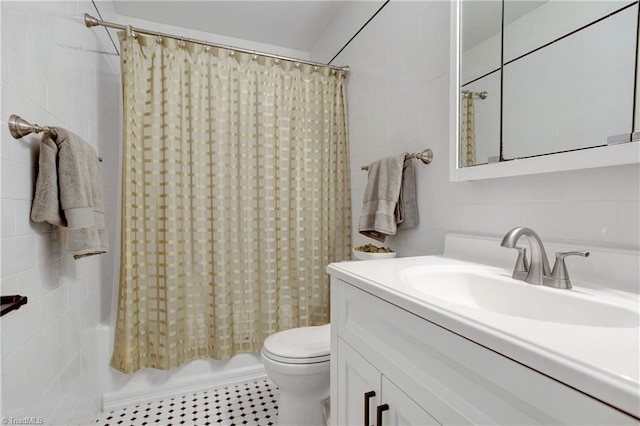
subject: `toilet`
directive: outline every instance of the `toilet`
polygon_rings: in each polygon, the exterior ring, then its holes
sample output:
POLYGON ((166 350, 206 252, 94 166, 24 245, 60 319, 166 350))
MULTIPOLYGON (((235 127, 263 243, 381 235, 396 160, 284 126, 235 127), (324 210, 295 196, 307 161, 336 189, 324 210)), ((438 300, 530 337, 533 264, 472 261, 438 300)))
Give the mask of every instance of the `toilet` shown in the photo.
POLYGON ((295 328, 274 333, 265 340, 261 353, 262 361, 268 376, 279 389, 278 426, 324 426, 326 422, 325 406, 329 397, 330 367, 330 324, 325 325, 295 328))

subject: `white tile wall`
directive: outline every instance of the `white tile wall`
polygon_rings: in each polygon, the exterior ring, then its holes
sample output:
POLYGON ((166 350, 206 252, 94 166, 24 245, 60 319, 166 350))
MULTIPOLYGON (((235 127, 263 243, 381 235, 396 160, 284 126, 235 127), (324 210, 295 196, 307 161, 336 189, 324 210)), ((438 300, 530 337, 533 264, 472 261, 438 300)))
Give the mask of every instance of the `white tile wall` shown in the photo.
POLYGON ((418 2, 392 0, 333 62, 351 66, 348 88, 352 177, 353 233, 354 246, 371 241, 357 234, 357 223, 367 175, 359 167, 381 157, 405 151, 415 152, 428 147, 434 150, 434 162, 426 167, 416 162, 420 224, 417 229, 403 230, 386 241, 402 255, 442 253, 445 233, 457 231, 501 235, 516 225, 527 225, 537 230, 543 239, 556 239, 639 248, 640 169, 638 165, 622 166, 470 182, 450 183, 448 179, 449 149, 449 2, 426 1, 418 2))
MULTIPOLYGON (((29 214, 35 180, 39 136, 30 136, 16 141, 9 135, 6 120, 13 112, 41 125, 63 125, 88 140, 105 161, 102 165, 103 176, 113 175, 117 169, 117 149, 120 136, 119 101, 120 91, 118 58, 105 29, 87 29, 81 20, 84 13, 97 14, 92 1, 75 0, 60 2, 0 2, 2 61, 1 86, 0 201, 1 291, 2 295, 19 294, 29 297, 28 304, 1 319, 2 417, 10 422, 10 417, 41 416, 45 424, 67 424, 91 420, 98 408, 99 394, 92 337, 97 324, 109 316, 105 306, 110 306, 112 286, 110 267, 114 253, 74 261, 63 249, 64 234, 52 225, 31 223, 29 214)), ((105 178, 105 203, 109 206, 106 218, 114 248, 116 191, 109 191, 110 180, 105 178)), ((108 2, 96 2, 106 20, 113 8, 108 2)))

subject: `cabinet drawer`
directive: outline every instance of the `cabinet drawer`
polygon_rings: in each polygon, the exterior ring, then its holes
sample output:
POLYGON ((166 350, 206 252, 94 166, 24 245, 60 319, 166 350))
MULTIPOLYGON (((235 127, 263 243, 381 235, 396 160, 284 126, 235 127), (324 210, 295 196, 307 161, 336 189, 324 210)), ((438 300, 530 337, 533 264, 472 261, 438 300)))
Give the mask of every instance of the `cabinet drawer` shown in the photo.
POLYGON ((333 303, 338 336, 343 339, 441 424, 638 424, 635 419, 597 400, 473 342, 346 283, 336 280, 333 303))

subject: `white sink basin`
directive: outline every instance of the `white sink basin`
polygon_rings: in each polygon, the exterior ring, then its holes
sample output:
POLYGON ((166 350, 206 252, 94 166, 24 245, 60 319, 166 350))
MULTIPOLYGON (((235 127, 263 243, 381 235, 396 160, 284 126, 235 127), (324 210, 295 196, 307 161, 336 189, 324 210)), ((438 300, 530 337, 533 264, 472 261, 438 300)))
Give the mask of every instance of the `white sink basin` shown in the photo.
POLYGON ((402 271, 400 278, 406 284, 420 293, 455 304, 500 314, 542 321, 585 326, 627 328, 638 327, 640 323, 638 311, 600 301, 594 296, 581 293, 577 290, 563 290, 534 285, 513 279, 503 271, 492 268, 453 266, 417 266, 402 271))

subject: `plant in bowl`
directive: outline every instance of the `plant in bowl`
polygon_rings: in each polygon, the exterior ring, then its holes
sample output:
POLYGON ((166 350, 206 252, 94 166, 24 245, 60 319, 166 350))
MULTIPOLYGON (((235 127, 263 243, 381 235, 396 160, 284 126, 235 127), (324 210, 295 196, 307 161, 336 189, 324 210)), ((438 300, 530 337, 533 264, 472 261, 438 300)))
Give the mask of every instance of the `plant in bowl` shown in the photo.
POLYGON ((388 247, 378 247, 371 243, 353 248, 353 255, 356 259, 361 260, 383 259, 390 258, 395 258, 397 253, 388 247))

